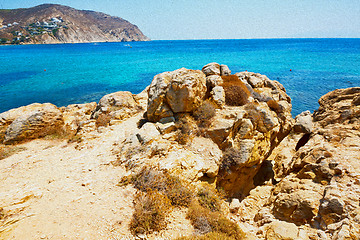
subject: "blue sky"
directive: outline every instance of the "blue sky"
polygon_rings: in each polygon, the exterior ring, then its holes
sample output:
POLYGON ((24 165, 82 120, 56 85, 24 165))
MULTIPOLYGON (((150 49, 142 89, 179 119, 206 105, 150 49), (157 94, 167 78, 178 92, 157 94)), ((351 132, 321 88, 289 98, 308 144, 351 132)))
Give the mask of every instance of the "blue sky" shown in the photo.
POLYGON ((154 40, 167 39, 229 39, 252 38, 278 38, 301 37, 345 37, 360 38, 360 0, 354 0, 223 0, 105 0, 7 0, 0 0, 0 8, 11 8, 30 7, 45 3, 56 3, 70 6, 79 9, 94 10, 121 17, 135 24, 149 37, 154 40))

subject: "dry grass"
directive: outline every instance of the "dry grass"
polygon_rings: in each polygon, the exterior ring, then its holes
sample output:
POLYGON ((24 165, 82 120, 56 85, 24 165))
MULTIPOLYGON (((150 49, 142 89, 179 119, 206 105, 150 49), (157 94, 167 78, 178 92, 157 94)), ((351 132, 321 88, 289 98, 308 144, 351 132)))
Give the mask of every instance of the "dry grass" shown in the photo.
MULTIPOLYGON (((225 236, 229 239, 233 239, 237 240, 240 239, 244 239, 244 234, 241 230, 237 224, 228 219, 218 212, 213 212, 210 210, 201 206, 197 201, 193 201, 190 206, 188 210, 187 218, 191 221, 192 225, 200 232, 203 234, 208 234, 202 237, 208 236, 213 237, 213 239, 218 239, 214 237, 225 236)), ((206 239, 210 239, 212 238, 204 238, 206 239)), ((204 239, 203 237, 199 239, 204 239)))
POLYGON ((95 124, 97 128, 101 127, 105 127, 109 126, 110 120, 111 120, 111 116, 107 113, 101 113, 96 120, 95 124))
POLYGON ((187 187, 186 187, 178 177, 159 171, 148 168, 143 168, 138 174, 125 177, 120 181, 119 186, 123 186, 129 184, 133 184, 135 188, 136 188, 144 192, 151 191, 158 191, 162 193, 167 196, 173 206, 188 206, 193 198, 193 192, 187 187))
POLYGON ((18 146, 4 145, 0 145, 0 160, 10 157, 10 156, 25 150, 27 149, 26 147, 18 146))
POLYGON ((193 137, 199 134, 199 130, 197 124, 194 119, 190 116, 183 116, 185 117, 181 117, 176 123, 176 126, 178 130, 176 135, 175 137, 177 142, 178 142, 183 145, 184 145, 192 141, 193 137))
POLYGON ((193 112, 193 116, 194 118, 198 123, 199 127, 204 128, 208 127, 211 123, 211 119, 215 116, 216 112, 216 106, 209 100, 205 100, 200 107, 193 112))
POLYGON ((160 192, 156 190, 150 190, 145 193, 139 192, 135 199, 135 203, 133 216, 130 225, 130 230, 134 235, 139 234, 150 233, 154 231, 159 231, 167 227, 166 217, 168 213, 171 209, 171 204, 169 199, 165 195, 160 192))
POLYGON ((236 166, 242 163, 243 160, 242 159, 241 153, 237 150, 233 148, 229 148, 225 150, 222 157, 220 167, 220 172, 224 172, 224 171, 228 172, 230 171, 232 167, 236 166))
POLYGON ((199 203, 202 207, 204 207, 214 212, 216 211, 220 211, 221 209, 221 198, 219 197, 219 193, 208 185, 204 185, 203 187, 199 189, 197 195, 199 203))
POLYGON ((179 178, 166 173, 148 168, 144 168, 138 174, 125 177, 120 181, 119 186, 123 186, 129 184, 133 184, 135 188, 139 189, 140 191, 136 197, 135 202, 135 209, 131 223, 130 228, 133 234, 146 233, 150 233, 153 231, 159 231, 165 228, 167 224, 165 221, 166 216, 173 206, 183 206, 188 207, 193 198, 193 194, 191 190, 183 185, 179 178))
POLYGON ((221 85, 224 89, 225 93, 225 101, 226 105, 233 106, 240 106, 244 105, 248 103, 248 99, 251 95, 245 84, 235 75, 230 75, 228 76, 222 76, 223 82, 223 84, 221 85))

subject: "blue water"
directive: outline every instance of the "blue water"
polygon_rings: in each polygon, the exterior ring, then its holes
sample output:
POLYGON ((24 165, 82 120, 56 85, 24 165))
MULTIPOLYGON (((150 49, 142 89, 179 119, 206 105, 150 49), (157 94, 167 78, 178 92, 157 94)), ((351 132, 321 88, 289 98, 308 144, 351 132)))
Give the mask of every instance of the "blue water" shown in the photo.
POLYGON ((317 100, 326 93, 335 89, 360 86, 360 39, 266 39, 262 40, 203 40, 132 42, 129 47, 124 43, 108 43, 40 45, 0 46, 0 112, 35 102, 50 102, 58 106, 64 106, 70 104, 97 101, 104 95, 112 92, 125 90, 138 93, 151 83, 153 76, 164 71, 170 71, 183 67, 194 69, 200 69, 209 62, 216 62, 228 65, 233 73, 245 70, 264 74, 273 80, 277 80, 284 85, 292 99, 294 116, 305 110, 314 110, 318 108, 317 100))

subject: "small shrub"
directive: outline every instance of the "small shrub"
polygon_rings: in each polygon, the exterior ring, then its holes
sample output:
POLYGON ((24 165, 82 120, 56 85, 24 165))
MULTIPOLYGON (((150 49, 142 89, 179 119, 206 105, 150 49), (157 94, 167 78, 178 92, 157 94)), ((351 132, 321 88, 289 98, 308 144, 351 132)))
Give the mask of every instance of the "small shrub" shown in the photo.
POLYGON ((139 192, 135 199, 135 204, 133 216, 130 225, 130 230, 134 235, 139 234, 150 233, 154 231, 159 231, 163 229, 167 226, 166 217, 171 208, 171 204, 169 199, 159 191, 155 190, 156 191, 149 191, 146 193, 139 192))
POLYGON ((216 191, 209 186, 205 186, 201 188, 198 191, 197 195, 199 203, 201 206, 206 208, 214 212, 215 211, 220 211, 221 209, 221 200, 216 191))
POLYGON ((267 104, 269 108, 277 113, 280 113, 281 112, 281 108, 279 104, 275 100, 271 99, 272 100, 267 101, 267 104))
POLYGON ((111 118, 111 116, 107 113, 101 113, 96 120, 95 124, 97 128, 102 127, 107 127, 109 125, 111 118))
POLYGON ((187 218, 191 221, 192 225, 202 233, 207 234, 213 232, 212 236, 221 234, 225 234, 228 238, 237 240, 240 239, 244 239, 244 234, 236 223, 235 223, 223 216, 218 212, 213 212, 203 207, 197 202, 193 201, 190 206, 188 211, 187 218))
POLYGON ((221 160, 220 168, 220 172, 224 171, 229 172, 233 166, 235 166, 241 164, 243 161, 241 153, 237 150, 233 148, 229 148, 224 151, 223 156, 221 160))
POLYGON ((191 190, 184 186, 180 179, 178 177, 170 175, 170 174, 148 168, 144 168, 136 175, 125 176, 118 184, 120 186, 124 186, 130 184, 134 184, 134 187, 144 192, 151 191, 157 191, 161 192, 167 196, 173 206, 188 206, 193 198, 193 194, 191 190))
POLYGON ((210 120, 215 116, 216 112, 216 107, 211 101, 207 100, 205 100, 200 107, 193 112, 193 116, 195 120, 197 120, 200 127, 207 127, 211 124, 210 120))
POLYGON ((223 84, 221 85, 224 89, 225 93, 225 101, 226 105, 233 106, 240 106, 244 105, 248 103, 248 99, 251 95, 245 84, 235 75, 230 75, 228 76, 222 76, 223 82, 223 84))
POLYGON ((178 130, 176 135, 175 137, 177 142, 178 142, 183 145, 184 145, 191 141, 195 135, 198 135, 198 132, 197 125, 192 117, 188 116, 186 116, 181 118, 176 122, 176 126, 178 130))

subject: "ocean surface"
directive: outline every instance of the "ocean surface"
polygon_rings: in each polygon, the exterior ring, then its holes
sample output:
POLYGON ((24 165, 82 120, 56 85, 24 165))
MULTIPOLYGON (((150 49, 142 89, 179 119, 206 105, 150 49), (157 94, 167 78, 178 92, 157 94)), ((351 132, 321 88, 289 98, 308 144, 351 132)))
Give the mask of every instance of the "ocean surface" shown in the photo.
POLYGON ((191 69, 200 69, 208 63, 215 62, 228 65, 233 73, 247 70, 267 75, 271 80, 277 80, 284 85, 292 100, 294 116, 305 110, 313 111, 318 108, 318 99, 326 93, 335 89, 360 86, 360 39, 253 39, 251 40, 196 40, 117 43, 63 44, 55 45, 34 45, 0 46, 0 112, 35 102, 49 102, 59 106, 65 106, 70 104, 97 101, 106 94, 118 91, 130 91, 134 93, 140 93, 150 83, 156 74, 166 71, 170 71, 183 67, 191 69))

